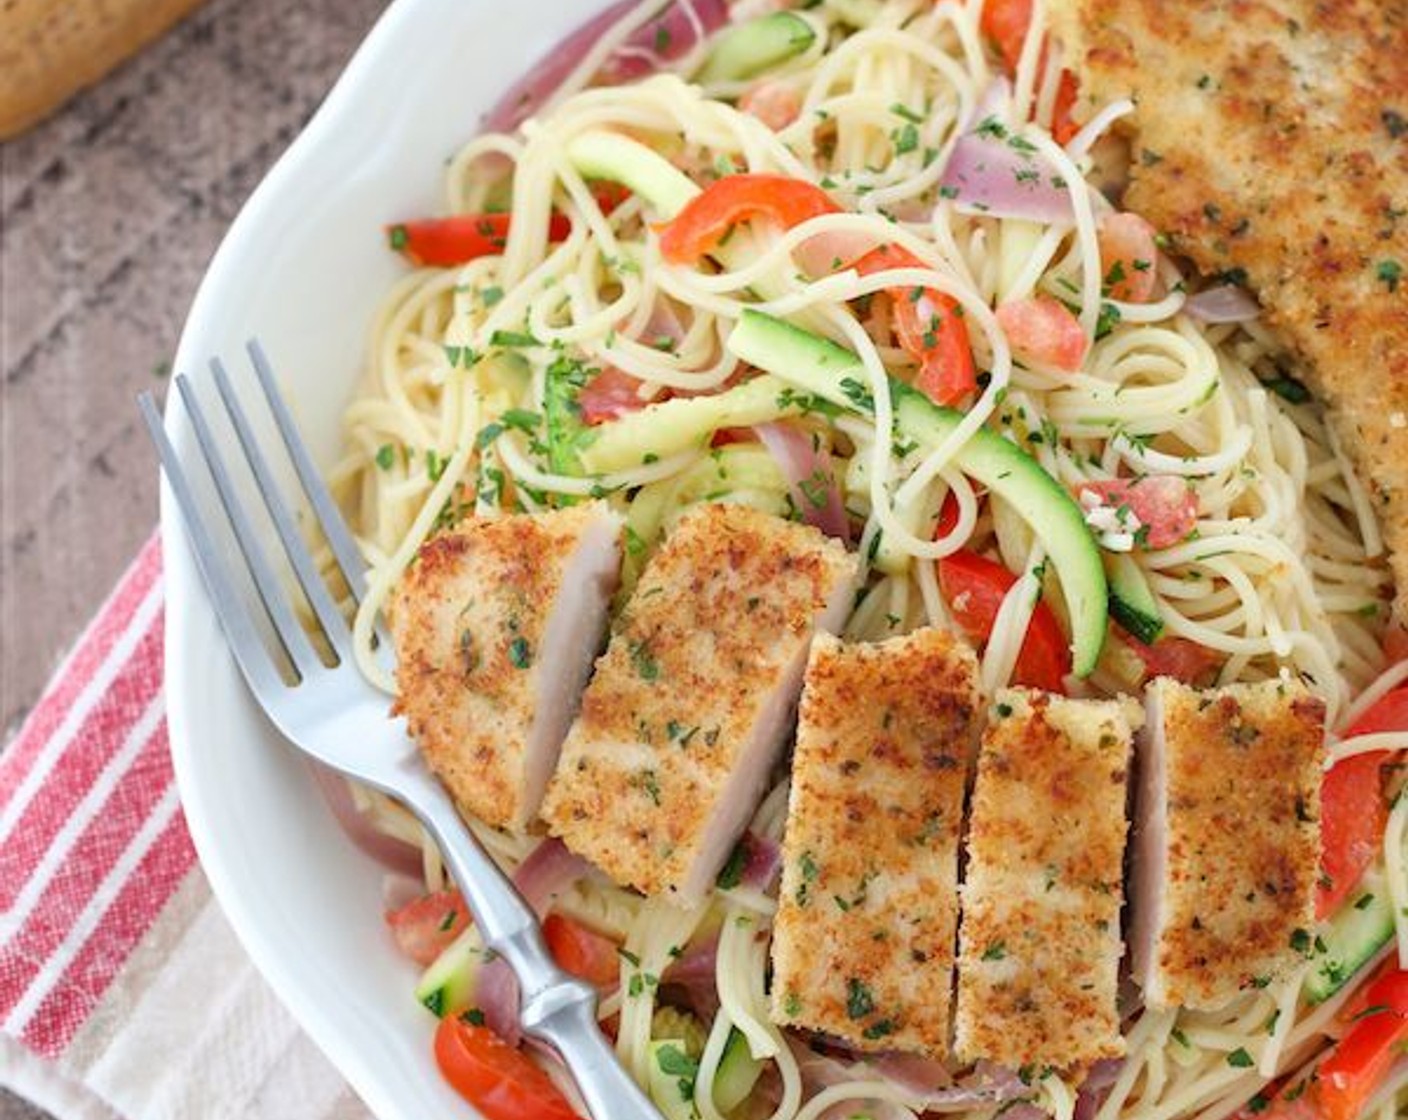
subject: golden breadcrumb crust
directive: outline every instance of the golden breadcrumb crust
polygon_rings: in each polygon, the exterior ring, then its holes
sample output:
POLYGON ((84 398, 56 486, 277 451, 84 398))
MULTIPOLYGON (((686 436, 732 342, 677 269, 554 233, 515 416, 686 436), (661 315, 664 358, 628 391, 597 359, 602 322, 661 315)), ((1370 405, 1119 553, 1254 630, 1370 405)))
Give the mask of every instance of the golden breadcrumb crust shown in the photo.
POLYGON ((1162 704, 1167 806, 1167 847, 1162 918, 1151 962, 1165 997, 1161 1005, 1211 1009, 1223 1004, 1251 985, 1263 985, 1301 961, 1314 919, 1314 900, 1319 864, 1324 703, 1298 684, 1274 681, 1199 691, 1162 677, 1149 686, 1159 691, 1162 704))
POLYGON ((430 765, 462 806, 494 827, 524 828, 535 807, 523 804, 525 752, 539 694, 537 662, 546 655, 541 645, 553 604, 561 591, 565 569, 587 527, 601 515, 601 504, 592 503, 538 515, 517 515, 491 521, 471 521, 428 538, 394 590, 388 614, 397 660, 398 711, 406 717, 409 732, 430 765))
MULTIPOLYGON (((707 504, 686 514, 649 561, 584 694, 581 710, 566 741, 541 814, 555 834, 617 881, 651 895, 666 893, 678 897, 705 848, 731 776, 753 743, 754 731, 804 658, 820 616, 839 590, 855 580, 856 562, 842 546, 814 529, 734 504, 707 504)), ((762 789, 734 790, 735 797, 755 798, 762 789)), ((779 700, 791 710, 794 692, 779 700)), ((780 735, 766 749, 780 748, 780 735)))
POLYGON ((861 1050, 896 1049, 948 1055, 957 912, 957 865, 966 778, 975 743, 979 705, 974 654, 943 631, 926 629, 876 645, 848 645, 820 635, 812 648, 802 699, 784 846, 784 868, 773 938, 772 1016, 776 1022, 825 1032, 861 1050))
POLYGON ((956 1051, 961 1060, 988 1059, 1008 1066, 1079 1070, 1098 1059, 1122 1056, 1125 1050, 1116 1003, 1118 972, 1122 951, 1120 925, 1129 761, 1133 731, 1142 717, 1133 702, 1076 700, 1020 688, 999 692, 983 736, 970 814, 959 963, 956 1051))
POLYGON ((1216 0, 1206 3, 1168 3, 1161 0, 1055 0, 1047 7, 1066 59, 1082 86, 1078 115, 1118 98, 1132 96, 1138 108, 1122 125, 1133 137, 1132 180, 1124 204, 1154 223, 1206 274, 1245 278, 1266 309, 1266 319, 1304 361, 1303 378, 1328 405, 1331 423, 1373 495, 1397 577, 1396 617, 1408 624, 1408 5, 1401 0, 1216 0))

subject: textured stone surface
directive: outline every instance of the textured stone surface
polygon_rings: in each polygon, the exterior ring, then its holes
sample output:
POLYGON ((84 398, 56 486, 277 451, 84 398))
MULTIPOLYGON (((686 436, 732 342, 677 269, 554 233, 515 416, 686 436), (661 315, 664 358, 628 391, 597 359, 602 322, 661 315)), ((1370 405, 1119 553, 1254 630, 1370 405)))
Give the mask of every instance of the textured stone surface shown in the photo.
POLYGON ((4 376, 0 407, 0 728, 13 729, 60 656, 155 523, 156 472, 132 400, 141 389, 165 390, 165 373, 196 285, 222 234, 252 188, 305 122, 383 6, 385 0, 214 0, 57 116, 0 149, 0 361, 4 376))
MULTIPOLYGON (((0 726, 7 734, 33 703, 48 674, 156 523, 156 475, 151 452, 138 426, 134 395, 148 387, 161 394, 184 316, 206 264, 241 203, 309 117, 386 0, 212 0, 163 38, 33 131, 0 147, 0 536, 0 726)), ((0 1120, 31 1120, 40 1115, 0 1090, 0 1120)))

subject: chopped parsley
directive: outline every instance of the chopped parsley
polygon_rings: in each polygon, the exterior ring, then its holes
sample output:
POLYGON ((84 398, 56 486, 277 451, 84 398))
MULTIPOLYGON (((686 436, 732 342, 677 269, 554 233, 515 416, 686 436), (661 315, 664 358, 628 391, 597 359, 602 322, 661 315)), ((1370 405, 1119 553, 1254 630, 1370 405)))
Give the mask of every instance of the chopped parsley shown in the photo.
POLYGON ((390 470, 394 463, 394 447, 389 443, 380 446, 375 455, 375 461, 378 467, 383 471, 390 470))
POLYGON ((846 1007, 848 1017, 853 1020, 862 1019, 874 1013, 875 1009, 873 995, 868 985, 858 978, 852 977, 847 980, 847 990, 846 1007))
POLYGON ((859 411, 874 412, 874 397, 869 387, 854 377, 843 377, 838 384, 842 392, 859 411))
POLYGON ((660 675, 659 665, 650 649, 648 641, 642 640, 628 642, 628 648, 631 662, 638 676, 647 681, 656 681, 660 675))
POLYGON ((1245 1048, 1239 1048, 1227 1055, 1227 1064, 1235 1068, 1251 1068, 1255 1064, 1254 1060, 1245 1048))
POLYGON ((664 1043, 655 1051, 655 1058, 660 1071, 668 1076, 678 1078, 678 1087, 682 1101, 692 1101, 695 1093, 695 1084, 700 1062, 673 1043, 664 1043))
POLYGON ((509 646, 508 653, 511 663, 520 670, 527 670, 533 664, 533 653, 528 641, 520 635, 514 638, 509 646))
POLYGON ((741 885, 743 872, 747 862, 747 852, 744 842, 740 840, 733 848, 727 860, 717 876, 716 885, 720 890, 729 890, 741 885))
POLYGON ((1305 385, 1295 378, 1283 374, 1274 378, 1262 382, 1266 388, 1291 404, 1303 404, 1311 400, 1311 393, 1305 385))

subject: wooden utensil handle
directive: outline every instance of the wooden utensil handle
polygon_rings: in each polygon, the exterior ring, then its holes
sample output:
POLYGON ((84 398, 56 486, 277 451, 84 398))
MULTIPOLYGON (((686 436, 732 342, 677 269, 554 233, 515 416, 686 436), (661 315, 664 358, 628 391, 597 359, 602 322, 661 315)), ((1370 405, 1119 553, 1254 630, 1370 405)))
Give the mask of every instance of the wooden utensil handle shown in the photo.
POLYGON ((59 107, 75 93, 93 83, 192 10, 200 0, 7 0, 0 4, 0 141, 12 138, 59 107))

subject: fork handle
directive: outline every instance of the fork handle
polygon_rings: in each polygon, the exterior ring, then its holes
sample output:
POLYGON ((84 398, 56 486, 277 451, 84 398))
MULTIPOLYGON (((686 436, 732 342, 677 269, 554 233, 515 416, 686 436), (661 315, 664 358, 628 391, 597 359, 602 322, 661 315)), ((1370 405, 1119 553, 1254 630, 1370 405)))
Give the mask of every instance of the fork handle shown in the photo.
POLYGON ((598 1026, 595 989, 556 966, 543 939, 536 915, 465 825, 445 788, 422 769, 415 782, 405 782, 399 793, 437 841, 448 868, 464 896, 487 946, 505 959, 519 982, 521 997, 520 1016, 524 1033, 550 1047, 569 1069, 593 1120, 662 1120, 658 1111, 622 1066, 598 1026))

